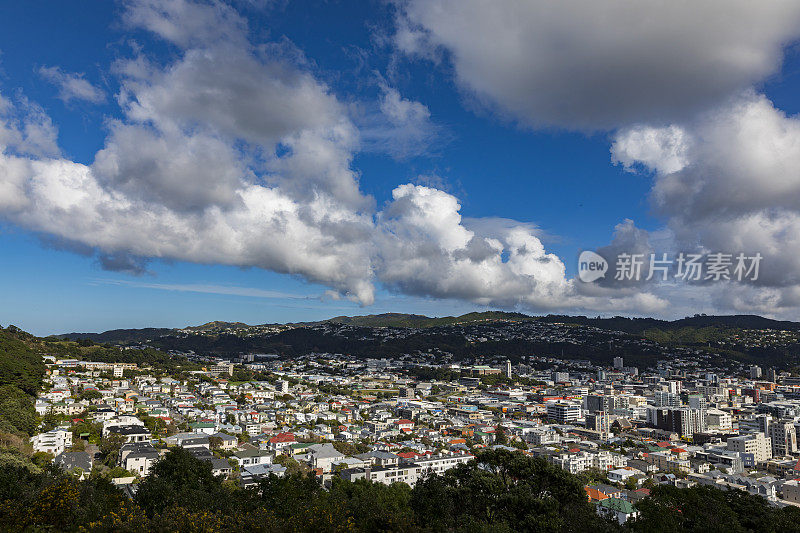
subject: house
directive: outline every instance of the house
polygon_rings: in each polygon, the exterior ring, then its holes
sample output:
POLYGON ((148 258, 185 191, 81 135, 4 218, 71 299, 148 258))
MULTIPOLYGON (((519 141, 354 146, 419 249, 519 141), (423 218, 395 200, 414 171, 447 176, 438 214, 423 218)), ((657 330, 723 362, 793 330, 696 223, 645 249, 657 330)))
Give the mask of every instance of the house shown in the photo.
POLYGON ((175 445, 186 449, 199 448, 203 448, 210 449, 209 436, 203 433, 191 432, 186 433, 180 433, 166 438, 165 441, 168 445, 175 445))
POLYGON ((123 437, 126 443, 139 443, 148 442, 152 439, 149 430, 145 427, 141 425, 120 425, 118 426, 112 426, 107 428, 107 433, 110 435, 119 435, 123 437))
POLYGON ((369 462, 370 464, 382 467, 390 467, 398 465, 400 460, 399 456, 393 453, 379 450, 377 450, 354 456, 357 458, 369 462))
POLYGON ((610 498, 622 498, 623 490, 609 485, 601 484, 594 485, 586 485, 584 488, 590 501, 601 501, 610 498))
POLYGON ((312 469, 320 469, 324 473, 330 472, 333 466, 344 459, 345 455, 337 450, 333 445, 329 443, 317 444, 309 447, 306 455, 306 459, 312 469))
POLYGON ((231 450, 236 448, 238 444, 238 439, 235 437, 222 432, 217 432, 210 436, 209 439, 215 438, 220 439, 219 449, 224 450, 231 450))
POLYGON ((634 476, 641 476, 644 474, 642 472, 635 469, 625 467, 627 468, 620 468, 608 471, 607 474, 609 480, 613 482, 624 483, 630 478, 634 476))
POLYGON ((596 503, 597 512, 599 515, 614 519, 621 525, 630 519, 638 517, 639 513, 634 506, 634 505, 620 498, 613 497, 601 500, 596 503))
POLYGON ((189 424, 189 425, 193 432, 199 433, 203 433, 207 435, 212 435, 217 431, 216 426, 213 422, 200 421, 202 422, 196 422, 189 424))
POLYGON ((61 454, 68 448, 72 446, 72 440, 73 436, 71 432, 64 428, 56 428, 45 433, 41 433, 31 438, 31 442, 33 447, 34 452, 42 452, 49 453, 55 456, 61 454))
POLYGON ((227 459, 215 457, 207 448, 199 447, 189 449, 189 452, 196 458, 202 461, 206 461, 210 463, 212 468, 212 473, 216 476, 223 476, 227 477, 232 471, 232 468, 227 459))
POLYGON ((255 465, 272 464, 272 456, 268 452, 258 449, 244 449, 236 452, 230 457, 235 460, 240 467, 245 467, 255 465))
POLYGON ((92 470, 93 462, 92 456, 86 452, 63 452, 55 456, 54 463, 66 472, 77 474, 82 481, 87 478, 92 470))
POLYGON ((278 464, 259 464, 248 466, 243 468, 240 474, 240 485, 244 488, 248 488, 257 486, 260 480, 267 478, 271 475, 274 475, 278 477, 284 477, 287 468, 278 464))
POLYGON ((394 424, 398 430, 404 432, 408 432, 413 431, 414 426, 414 422, 410 420, 406 419, 401 419, 394 422, 394 424))
POLYGON ((797 504, 800 504, 800 481, 796 479, 792 479, 784 482, 781 489, 782 490, 783 500, 797 504))
POLYGON ((269 447, 277 453, 285 453, 284 449, 296 442, 295 436, 291 433, 286 432, 282 432, 269 439, 268 443, 269 447))
POLYGON ((151 468, 158 460, 160 456, 157 450, 149 443, 126 443, 120 448, 119 457, 119 463, 124 469, 138 474, 142 477, 146 477, 149 473, 151 468))

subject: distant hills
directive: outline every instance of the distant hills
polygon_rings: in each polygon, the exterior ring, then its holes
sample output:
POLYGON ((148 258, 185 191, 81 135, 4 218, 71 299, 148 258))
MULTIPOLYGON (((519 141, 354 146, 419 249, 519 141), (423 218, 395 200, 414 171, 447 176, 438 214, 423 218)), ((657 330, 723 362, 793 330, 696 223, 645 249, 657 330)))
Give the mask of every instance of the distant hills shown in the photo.
MULTIPOLYGON (((550 323, 562 323, 593 327, 610 331, 620 331, 640 336, 650 330, 672 331, 687 328, 707 328, 770 329, 800 331, 800 322, 774 320, 755 315, 698 315, 671 321, 652 318, 632 318, 619 316, 608 318, 560 315, 533 316, 515 312, 488 311, 470 313, 459 316, 433 317, 415 314, 390 313, 356 316, 338 316, 323 321, 279 324, 248 325, 240 322, 213 321, 202 325, 181 328, 199 334, 215 334, 271 327, 303 327, 319 325, 327 323, 369 328, 428 328, 485 322, 507 322, 540 321, 550 323)), ((56 337, 72 340, 85 339, 104 343, 147 342, 165 336, 175 335, 181 330, 174 328, 143 328, 139 329, 116 329, 100 333, 76 332, 61 334, 56 337)))
POLYGON ((670 321, 651 318, 631 318, 625 317, 597 318, 590 318, 583 316, 571 316, 549 315, 539 319, 544 321, 576 324, 595 327, 606 330, 621 331, 633 334, 641 334, 651 329, 670 330, 676 330, 686 328, 703 328, 712 327, 723 328, 788 330, 795 331, 800 330, 800 322, 774 320, 755 315, 697 315, 676 320, 670 321))

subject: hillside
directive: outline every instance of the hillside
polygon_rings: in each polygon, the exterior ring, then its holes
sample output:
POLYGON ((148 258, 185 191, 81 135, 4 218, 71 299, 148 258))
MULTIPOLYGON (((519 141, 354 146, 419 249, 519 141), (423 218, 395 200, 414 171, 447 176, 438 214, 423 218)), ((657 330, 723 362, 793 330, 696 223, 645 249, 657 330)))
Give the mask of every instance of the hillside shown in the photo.
POLYGON ((10 325, 7 329, 0 328, 0 432, 13 434, 19 436, 31 435, 36 427, 37 419, 34 407, 35 397, 40 388, 45 371, 45 367, 42 357, 36 351, 38 339, 10 325))
POLYGON ((148 342, 165 335, 173 334, 176 330, 168 328, 144 328, 140 329, 121 329, 109 330, 101 333, 79 332, 75 332, 58 335, 55 337, 68 340, 88 339, 95 342, 109 343, 148 342))
POLYGON ((429 317, 422 315, 411 314, 389 313, 349 317, 345 316, 335 317, 321 322, 345 324, 362 327, 401 327, 424 328, 480 322, 533 320, 536 318, 520 313, 496 311, 487 312, 474 312, 459 316, 429 317))
POLYGON ((778 321, 755 315, 741 315, 713 316, 699 315, 671 321, 652 318, 632 318, 619 316, 607 318, 562 315, 532 316, 521 313, 496 311, 470 313, 460 316, 430 317, 423 315, 394 313, 354 316, 339 316, 315 322, 287 323, 283 325, 261 325, 253 326, 238 322, 213 321, 199 326, 186 326, 183 330, 167 328, 118 329, 97 333, 65 333, 56 337, 69 340, 86 339, 102 343, 148 343, 165 336, 176 336, 181 330, 201 335, 238 335, 252 329, 252 333, 258 333, 259 328, 274 326, 283 326, 287 329, 332 324, 338 324, 368 328, 427 328, 497 322, 514 322, 537 321, 552 324, 570 324, 592 327, 608 331, 617 331, 642 336, 651 331, 670 331, 711 328, 732 329, 766 329, 800 331, 800 322, 778 321))
POLYGON ((747 329, 768 329, 796 331, 800 330, 800 323, 789 321, 779 321, 766 318, 756 315, 699 315, 671 321, 649 318, 631 318, 618 316, 609 318, 591 318, 584 316, 548 315, 539 319, 551 323, 569 323, 634 334, 642 334, 646 331, 655 329, 664 330, 675 330, 689 327, 694 328, 705 328, 709 327, 747 329))

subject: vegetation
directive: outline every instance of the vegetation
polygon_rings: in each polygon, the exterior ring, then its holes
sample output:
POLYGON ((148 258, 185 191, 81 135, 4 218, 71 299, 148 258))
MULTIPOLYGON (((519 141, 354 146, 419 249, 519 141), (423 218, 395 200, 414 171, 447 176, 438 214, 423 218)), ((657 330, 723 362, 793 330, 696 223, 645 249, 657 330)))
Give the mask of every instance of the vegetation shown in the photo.
POLYGON ((637 504, 643 516, 623 528, 598 516, 584 494, 584 481, 541 460, 502 450, 484 452, 478 459, 437 476, 433 474, 421 480, 413 490, 401 482, 388 486, 363 480, 348 482, 335 478, 330 488, 324 489, 314 477, 299 473, 265 479, 257 489, 245 489, 212 474, 210 464, 196 459, 188 452, 176 447, 154 466, 152 473, 142 481, 132 501, 109 482, 108 476, 92 475, 85 482, 52 468, 34 471, 17 464, 0 463, 0 528, 7 531, 40 530, 79 531, 384 531, 405 532, 428 531, 527 531, 538 532, 631 531, 640 532, 717 531, 798 531, 800 510, 792 507, 776 510, 763 499, 740 491, 722 491, 704 486, 689 489, 655 486, 651 497, 637 504))
POLYGON ((7 329, 0 328, 0 432, 8 433, 19 436, 30 436, 35 431, 38 421, 34 406, 35 397, 40 387, 45 371, 45 365, 40 355, 30 347, 33 337, 10 325, 7 329))

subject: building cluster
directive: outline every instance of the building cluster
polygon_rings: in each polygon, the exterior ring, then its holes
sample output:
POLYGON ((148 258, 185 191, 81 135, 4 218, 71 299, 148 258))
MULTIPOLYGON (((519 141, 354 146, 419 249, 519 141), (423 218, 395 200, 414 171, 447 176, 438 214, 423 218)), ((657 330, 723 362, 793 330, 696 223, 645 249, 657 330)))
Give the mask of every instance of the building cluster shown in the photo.
POLYGON ((776 505, 800 505, 800 452, 796 438, 800 421, 800 378, 771 369, 741 368, 734 372, 711 366, 706 356, 665 358, 649 369, 626 367, 621 356, 604 367, 584 361, 532 356, 519 360, 483 359, 467 364, 437 364, 381 359, 358 360, 344 355, 312 354, 288 360, 250 354, 235 364, 218 360, 179 378, 152 374, 147 368, 48 358, 47 386, 35 405, 40 415, 56 415, 59 425, 32 438, 34 450, 52 454, 57 464, 85 473, 98 466, 100 438, 121 443, 116 461, 119 483, 136 484, 170 448, 181 447, 211 464, 212 470, 249 488, 270 475, 282 476, 289 470, 312 472, 325 484, 335 477, 414 485, 425 474, 442 472, 472 459, 482 448, 501 447, 541 458, 573 474, 591 471, 606 481, 585 486, 588 498, 597 504, 597 510, 623 521, 636 515, 636 504, 654 484, 707 485, 759 495, 776 505), (234 381, 234 368, 258 373, 264 380, 234 381), (97 427, 97 435, 83 431, 89 423, 97 427))

